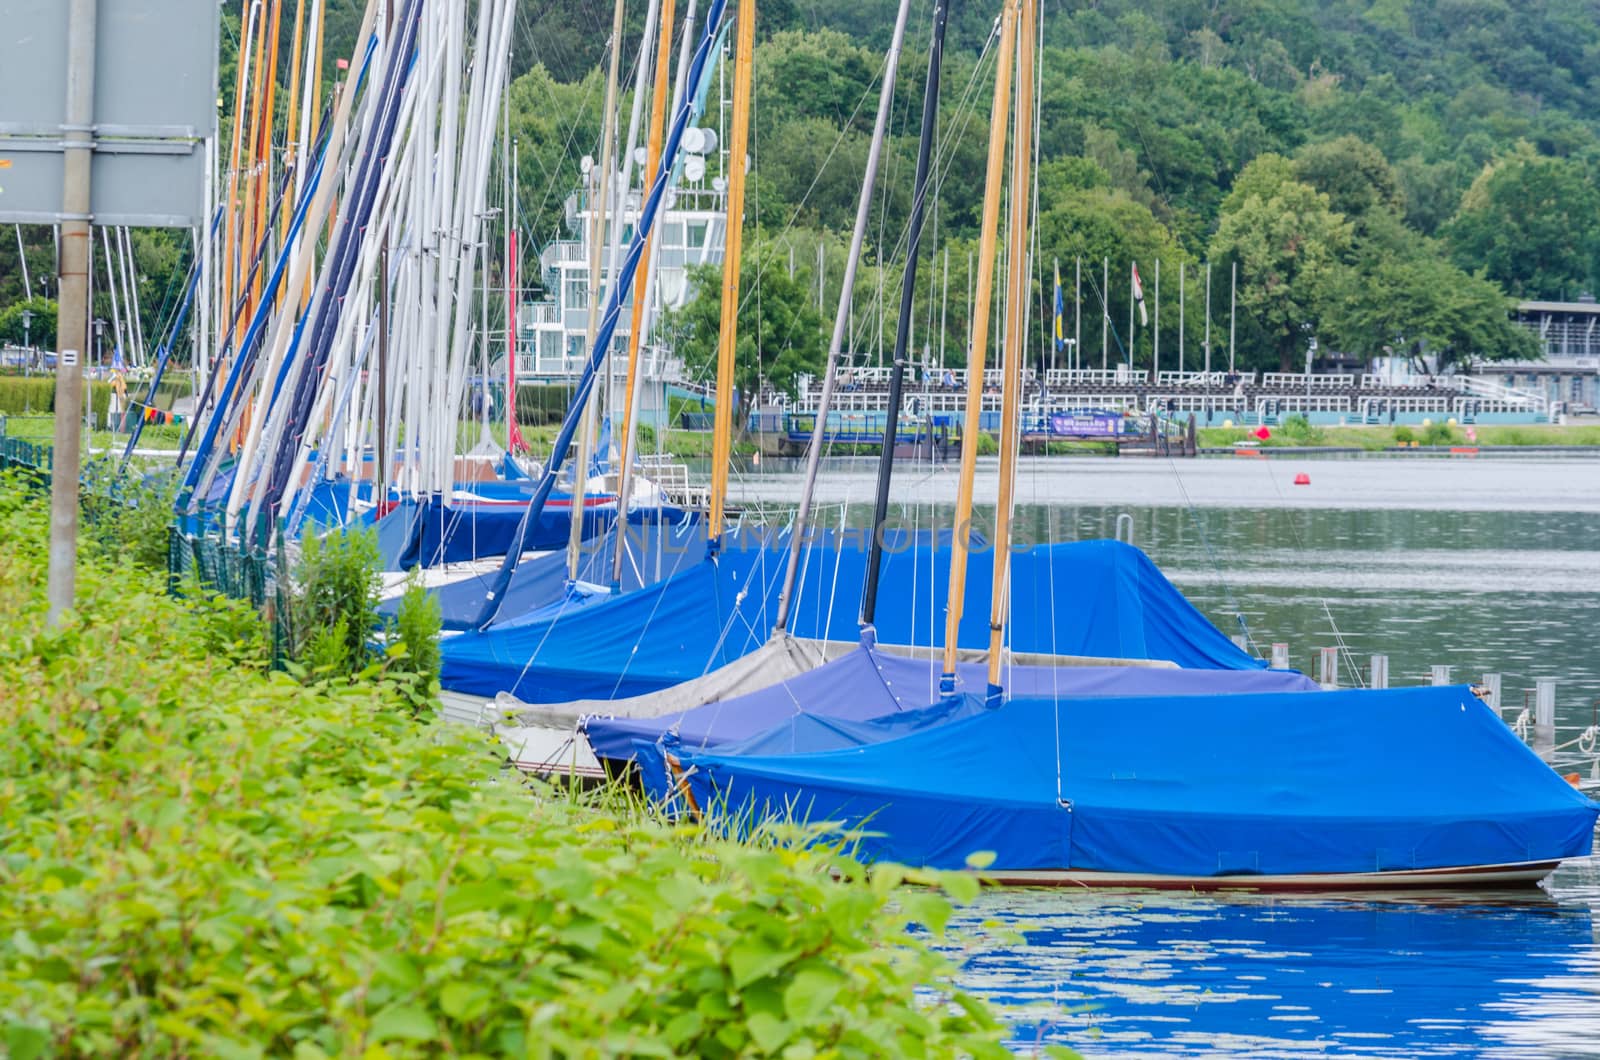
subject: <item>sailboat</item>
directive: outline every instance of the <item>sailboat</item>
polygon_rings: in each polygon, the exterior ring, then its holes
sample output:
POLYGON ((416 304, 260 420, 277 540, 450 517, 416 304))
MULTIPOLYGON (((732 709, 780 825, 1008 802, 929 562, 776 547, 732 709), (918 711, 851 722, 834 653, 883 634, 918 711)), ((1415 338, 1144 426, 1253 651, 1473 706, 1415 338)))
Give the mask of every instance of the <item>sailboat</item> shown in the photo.
MULTIPOLYGON (((666 739, 633 741, 633 756, 654 768, 651 784, 727 830, 748 835, 773 819, 830 823, 861 858, 941 869, 972 869, 997 883, 1211 888, 1335 889, 1527 882, 1540 879, 1566 858, 1589 854, 1599 807, 1556 775, 1465 687, 1333 692, 1183 688, 1199 694, 1063 695, 1064 674, 1003 667, 999 653, 1008 597, 1020 583, 1001 549, 992 573, 991 648, 982 694, 969 689, 948 639, 939 693, 866 718, 836 708, 847 693, 817 681, 809 701, 777 725, 720 748, 692 739, 708 717, 689 712, 666 739)), ((1013 189, 999 540, 1005 544, 1024 328, 1015 327, 1025 238, 1036 0, 1016 0, 1018 77, 1012 174, 1013 189)), ((590 723, 591 738, 629 736, 590 723)))

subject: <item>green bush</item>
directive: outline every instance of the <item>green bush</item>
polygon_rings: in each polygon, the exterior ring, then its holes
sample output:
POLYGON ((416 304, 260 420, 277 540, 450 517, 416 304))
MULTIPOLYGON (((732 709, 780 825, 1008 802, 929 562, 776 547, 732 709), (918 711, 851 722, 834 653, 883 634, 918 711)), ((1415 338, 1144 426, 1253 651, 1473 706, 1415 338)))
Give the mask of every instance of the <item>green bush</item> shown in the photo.
POLYGON ((1421 440, 1424 445, 1435 446, 1445 446, 1459 444, 1461 439, 1455 428, 1444 422, 1432 422, 1423 429, 1421 440))
POLYGON ((337 676, 354 676, 370 664, 368 640, 379 628, 377 606, 381 580, 378 572, 381 560, 376 531, 371 528, 344 528, 328 531, 310 527, 301 539, 301 552, 293 577, 290 656, 314 673, 325 672, 337 676))
MULTIPOLYGON (((0 1049, 15 1060, 44 1056, 623 1056, 1003 1056, 998 1023, 982 1004, 948 987, 949 962, 929 949, 950 909, 933 889, 902 887, 888 868, 864 882, 842 860, 807 850, 740 846, 565 796, 502 769, 502 754, 474 729, 412 723, 388 681, 305 686, 213 654, 213 603, 168 599, 152 577, 91 558, 80 569, 78 614, 57 632, 44 625, 44 499, 0 488, 0 611, 14 618, 0 629, 0 722, 8 738, 0 778, 0 1049)), ((976 887, 968 877, 936 878, 966 895, 976 887)))
POLYGON ((1407 424, 1394 427, 1393 436, 1396 443, 1403 445, 1408 444, 1416 439, 1415 434, 1407 424))
POLYGON ((441 662, 438 639, 442 626, 442 611, 438 598, 428 593, 419 568, 413 568, 407 576, 406 587, 396 614, 394 637, 401 652, 391 657, 391 672, 408 675, 411 681, 407 694, 417 708, 433 703, 437 694, 441 662))
POLYGON ((86 461, 82 474, 83 485, 80 493, 85 535, 109 556, 119 557, 152 571, 166 571, 168 564, 169 532, 178 485, 177 473, 171 468, 143 475, 132 473, 118 474, 116 457, 104 456, 86 461))

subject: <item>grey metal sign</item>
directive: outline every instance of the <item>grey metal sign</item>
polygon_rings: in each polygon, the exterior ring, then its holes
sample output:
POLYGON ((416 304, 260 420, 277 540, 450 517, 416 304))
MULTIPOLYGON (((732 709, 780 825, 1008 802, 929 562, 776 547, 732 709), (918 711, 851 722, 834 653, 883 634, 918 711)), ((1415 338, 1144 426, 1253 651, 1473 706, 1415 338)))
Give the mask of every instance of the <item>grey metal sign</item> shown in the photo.
MULTIPOLYGON (((98 0, 96 31, 95 114, 92 209, 96 224, 186 226, 202 223, 206 155, 202 141, 215 135, 219 16, 217 0, 98 0)), ((0 222, 50 223, 61 214, 61 126, 64 119, 68 5, 59 0, 0 0, 0 222)))

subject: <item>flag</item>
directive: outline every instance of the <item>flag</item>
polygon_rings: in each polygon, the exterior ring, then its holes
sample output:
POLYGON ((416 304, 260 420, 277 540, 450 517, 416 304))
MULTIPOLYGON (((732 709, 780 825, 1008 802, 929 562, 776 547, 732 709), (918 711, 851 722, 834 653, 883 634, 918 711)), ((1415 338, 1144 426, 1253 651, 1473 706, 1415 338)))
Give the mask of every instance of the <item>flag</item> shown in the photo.
POLYGON ((1138 307, 1141 326, 1148 326, 1148 317, 1141 280, 1135 263, 1132 267, 1132 293, 1138 307))
POLYGON ((1059 262, 1056 261, 1054 275, 1054 332, 1055 348, 1058 352, 1065 347, 1064 321, 1065 313, 1064 297, 1059 274, 1059 262))

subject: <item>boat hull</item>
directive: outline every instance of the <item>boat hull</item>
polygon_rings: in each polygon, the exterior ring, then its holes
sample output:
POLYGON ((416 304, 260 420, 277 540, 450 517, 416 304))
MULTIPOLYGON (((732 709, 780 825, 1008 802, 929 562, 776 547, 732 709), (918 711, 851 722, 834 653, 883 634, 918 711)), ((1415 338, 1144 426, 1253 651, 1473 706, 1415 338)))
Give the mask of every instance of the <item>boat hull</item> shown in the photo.
POLYGON ((1317 873, 1278 875, 1183 876, 1073 870, 985 870, 981 875, 986 884, 1014 887, 1115 888, 1199 891, 1242 890, 1265 892, 1327 892, 1498 887, 1533 885, 1548 876, 1560 863, 1560 859, 1493 865, 1476 865, 1364 873, 1317 873))

